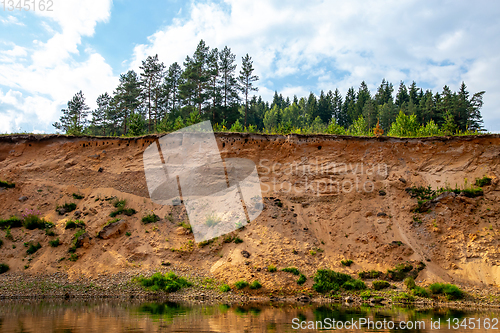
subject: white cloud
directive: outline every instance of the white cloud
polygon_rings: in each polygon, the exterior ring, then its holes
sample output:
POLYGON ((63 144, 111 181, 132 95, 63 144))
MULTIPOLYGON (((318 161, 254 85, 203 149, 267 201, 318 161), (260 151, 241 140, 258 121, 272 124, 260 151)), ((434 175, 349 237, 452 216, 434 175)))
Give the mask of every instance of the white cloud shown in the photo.
POLYGON ((24 26, 24 23, 20 22, 19 21, 16 17, 9 15, 8 17, 4 19, 5 18, 0 18, 0 22, 1 22, 6 25, 13 25, 24 26))
MULTIPOLYGON (((221 48, 228 45, 239 58, 248 52, 253 58, 257 73, 261 79, 261 91, 265 91, 264 82, 297 74, 308 75, 319 67, 326 69, 316 76, 317 84, 307 88, 302 84, 297 87, 297 91, 312 89, 317 91, 339 88, 344 95, 349 86, 358 87, 363 80, 374 90, 383 77, 394 84, 396 90, 400 80, 404 80, 408 85, 412 79, 435 90, 441 90, 444 84, 457 87, 464 79, 473 92, 487 88, 483 113, 487 123, 499 118, 494 107, 500 104, 500 95, 497 91, 500 84, 500 66, 488 66, 488 70, 482 70, 493 56, 500 53, 500 44, 496 43, 500 30, 499 16, 500 6, 494 2, 483 1, 472 6, 467 1, 445 2, 423 1, 327 1, 313 0, 306 3, 300 1, 236 0, 226 0, 224 6, 212 3, 192 3, 188 19, 178 20, 149 37, 149 43, 136 46, 131 63, 131 68, 137 68, 146 56, 158 53, 161 60, 168 64, 175 61, 182 63, 187 54, 191 55, 200 39, 204 39, 209 46, 221 48), (337 72, 348 73, 339 78, 337 72)), ((283 91, 293 91, 288 85, 283 91)))

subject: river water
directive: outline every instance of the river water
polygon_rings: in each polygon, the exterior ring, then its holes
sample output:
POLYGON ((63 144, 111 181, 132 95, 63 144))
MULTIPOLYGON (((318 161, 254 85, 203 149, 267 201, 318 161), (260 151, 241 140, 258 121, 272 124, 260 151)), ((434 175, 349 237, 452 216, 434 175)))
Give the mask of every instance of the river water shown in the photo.
POLYGON ((391 307, 348 306, 337 304, 320 305, 316 304, 248 303, 243 304, 191 305, 184 303, 151 303, 103 301, 79 302, 75 301, 0 301, 0 332, 147 332, 310 332, 335 327, 337 332, 500 332, 500 310, 496 309, 407 308, 391 307))

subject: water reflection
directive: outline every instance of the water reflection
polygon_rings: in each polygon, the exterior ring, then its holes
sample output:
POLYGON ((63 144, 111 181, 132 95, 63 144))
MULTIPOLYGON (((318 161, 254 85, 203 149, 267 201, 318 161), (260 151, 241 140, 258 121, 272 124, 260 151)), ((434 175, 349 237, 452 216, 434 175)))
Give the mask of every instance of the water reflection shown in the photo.
MULTIPOLYGON (((258 304, 252 303, 240 304, 193 305, 185 303, 149 303, 106 301, 84 302, 68 302, 60 301, 28 302, 0 301, 0 332, 152 332, 279 332, 316 331, 312 329, 297 330, 293 323, 302 323, 304 328, 310 327, 311 323, 340 322, 344 324, 369 320, 382 323, 394 322, 396 327, 379 329, 366 325, 347 330, 344 326, 336 332, 368 331, 385 332, 466 332, 479 330, 467 330, 462 327, 455 329, 447 329, 447 320, 475 318, 500 318, 500 311, 491 309, 473 310, 442 308, 426 308, 370 307, 366 306, 356 307, 348 307, 338 304, 258 304), (420 322, 424 326, 416 326, 410 329, 400 329, 398 325, 403 322, 420 322), (439 330, 431 329, 431 321, 442 323, 439 330)), ((490 332, 500 331, 499 326, 490 332)))

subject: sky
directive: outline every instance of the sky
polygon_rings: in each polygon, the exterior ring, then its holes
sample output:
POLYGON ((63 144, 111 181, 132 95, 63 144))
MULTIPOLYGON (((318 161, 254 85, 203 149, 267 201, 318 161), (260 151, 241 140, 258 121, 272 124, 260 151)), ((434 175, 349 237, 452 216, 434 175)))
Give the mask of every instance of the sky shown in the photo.
POLYGON ((373 94, 384 78, 393 84, 396 92, 401 80, 408 86, 415 81, 419 87, 437 92, 446 84, 455 92, 464 80, 470 93, 485 91, 482 113, 486 130, 500 133, 500 1, 452 1, 352 0, 348 1, 318 0, 301 1, 249 0, 203 1, 157 0, 53 0, 52 11, 19 11, 0 8, 0 133, 26 132, 39 133, 55 133, 52 123, 58 120, 67 102, 81 89, 89 106, 95 109, 97 96, 105 92, 112 94, 118 83, 120 74, 132 69, 138 71, 142 61, 148 56, 157 54, 167 67, 174 62, 182 64, 187 55, 191 55, 202 38, 210 48, 229 46, 239 61, 248 53, 254 61, 255 72, 259 77, 257 94, 270 102, 275 91, 289 97, 302 96, 338 88, 343 96, 352 85, 357 90, 364 80, 373 94))

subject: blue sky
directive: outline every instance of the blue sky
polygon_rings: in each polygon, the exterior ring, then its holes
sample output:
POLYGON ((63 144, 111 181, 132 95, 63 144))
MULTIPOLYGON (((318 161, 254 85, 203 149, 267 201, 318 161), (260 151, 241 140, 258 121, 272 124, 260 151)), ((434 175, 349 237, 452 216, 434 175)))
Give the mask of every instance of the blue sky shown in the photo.
POLYGON ((56 130, 50 125, 60 117, 60 111, 77 91, 82 90, 90 107, 94 109, 97 96, 105 92, 112 93, 118 82, 119 75, 130 69, 137 69, 147 56, 157 54, 167 66, 175 61, 182 63, 186 56, 193 53, 198 42, 203 38, 211 48, 229 46, 239 61, 248 52, 253 59, 258 77, 259 94, 270 101, 275 90, 286 96, 301 96, 337 88, 344 94, 351 85, 357 88, 364 79, 373 94, 383 78, 393 83, 396 89, 402 79, 408 86, 414 79, 420 87, 439 92, 446 83, 455 91, 464 80, 471 93, 485 90, 483 113, 486 128, 492 132, 500 132, 500 44, 497 39, 500 34, 500 3, 493 1, 480 1, 473 4, 467 1, 319 1, 295 1, 245 0, 209 1, 63 0, 54 0, 53 12, 38 12, 0 11, 0 133, 24 131, 49 134, 56 130))

